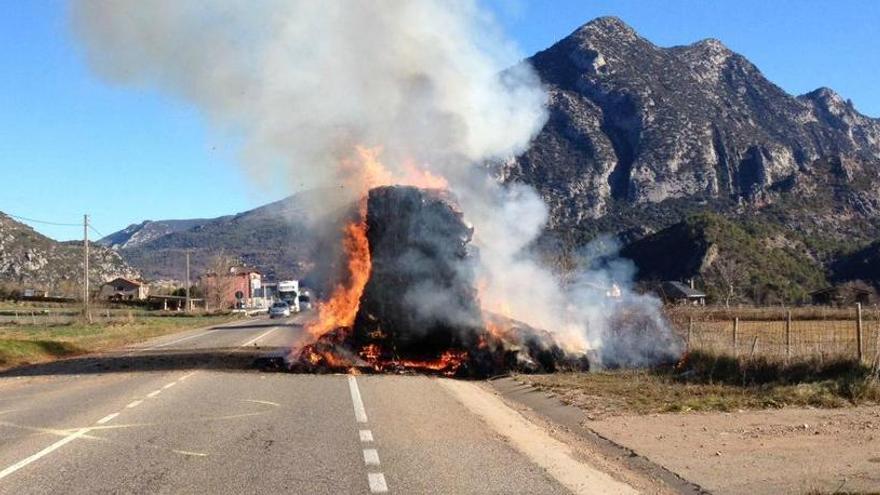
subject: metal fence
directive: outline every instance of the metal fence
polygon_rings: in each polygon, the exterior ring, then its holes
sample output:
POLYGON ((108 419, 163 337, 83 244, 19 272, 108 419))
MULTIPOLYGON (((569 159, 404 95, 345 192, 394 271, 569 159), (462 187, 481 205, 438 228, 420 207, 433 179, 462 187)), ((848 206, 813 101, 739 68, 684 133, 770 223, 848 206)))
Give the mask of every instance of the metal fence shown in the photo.
POLYGON ((880 310, 873 308, 864 310, 859 306, 849 311, 836 311, 824 317, 820 314, 803 314, 799 312, 781 312, 776 317, 764 315, 745 314, 741 317, 724 318, 709 312, 703 313, 693 312, 686 318, 673 319, 678 331, 686 341, 688 350, 701 350, 744 358, 759 357, 792 360, 815 358, 822 359, 855 358, 867 363, 876 363, 880 357, 880 310))

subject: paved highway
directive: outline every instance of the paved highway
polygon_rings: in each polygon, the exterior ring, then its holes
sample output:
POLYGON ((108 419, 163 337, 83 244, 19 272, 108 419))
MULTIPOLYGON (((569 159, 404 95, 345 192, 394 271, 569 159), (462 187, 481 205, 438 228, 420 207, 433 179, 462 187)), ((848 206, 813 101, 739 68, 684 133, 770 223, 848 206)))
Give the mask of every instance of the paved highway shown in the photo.
POLYGON ((566 449, 478 384, 418 376, 301 375, 260 372, 247 367, 255 356, 280 352, 301 340, 303 315, 282 321, 259 319, 178 334, 105 355, 72 360, 0 374, 0 494, 61 493, 298 493, 310 494, 416 493, 630 493, 631 488, 565 453, 566 449))

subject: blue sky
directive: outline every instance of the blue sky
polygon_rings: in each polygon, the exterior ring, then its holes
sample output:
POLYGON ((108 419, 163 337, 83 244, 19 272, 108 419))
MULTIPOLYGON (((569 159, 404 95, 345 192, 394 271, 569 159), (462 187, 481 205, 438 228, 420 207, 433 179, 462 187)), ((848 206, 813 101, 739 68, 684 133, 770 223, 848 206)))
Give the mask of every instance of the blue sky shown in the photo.
MULTIPOLYGON (((235 166, 235 151, 228 143, 216 141, 193 110, 160 94, 108 86, 90 73, 66 26, 65 3, 61 0, 5 2, 0 7, 0 145, 0 172, 3 178, 0 193, 0 211, 31 218, 70 223, 81 221, 83 212, 91 214, 95 228, 104 235, 144 219, 211 217, 243 211, 285 196, 289 191, 260 189, 235 166)), ((880 2, 869 0, 723 0, 638 0, 608 1, 586 0, 484 0, 525 56, 544 48, 596 16, 617 15, 654 43, 663 46, 684 44, 708 37, 717 38, 755 63, 767 77, 792 94, 800 94, 825 85, 852 99, 860 112, 880 117, 880 2)), ((81 228, 32 224, 38 231, 60 240, 80 238, 81 228)))

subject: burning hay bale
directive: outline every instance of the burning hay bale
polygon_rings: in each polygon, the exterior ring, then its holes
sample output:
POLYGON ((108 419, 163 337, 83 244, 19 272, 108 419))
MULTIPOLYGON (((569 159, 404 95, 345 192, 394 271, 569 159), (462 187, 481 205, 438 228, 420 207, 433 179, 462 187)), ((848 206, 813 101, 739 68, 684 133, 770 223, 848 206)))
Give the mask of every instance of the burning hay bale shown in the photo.
POLYGON ((372 189, 368 198, 366 223, 372 263, 371 274, 363 292, 354 326, 353 342, 359 347, 370 346, 377 350, 379 362, 402 356, 413 361, 431 362, 442 358, 444 352, 476 348, 483 328, 472 268, 472 255, 467 248, 473 233, 445 191, 419 189, 412 187, 389 186, 372 189))
MULTIPOLYGON (((422 371, 454 376, 486 376, 513 370, 532 372, 550 372, 562 369, 588 369, 586 357, 567 355, 549 333, 496 315, 484 317, 477 294, 474 273, 475 255, 469 245, 473 232, 450 196, 443 190, 398 186, 373 188, 367 196, 364 223, 369 249, 369 277, 362 287, 353 324, 322 332, 314 343, 304 347, 294 356, 289 368, 295 371, 345 370, 352 367, 377 372, 422 371)), ((351 294, 351 286, 340 289, 339 294, 351 294)))

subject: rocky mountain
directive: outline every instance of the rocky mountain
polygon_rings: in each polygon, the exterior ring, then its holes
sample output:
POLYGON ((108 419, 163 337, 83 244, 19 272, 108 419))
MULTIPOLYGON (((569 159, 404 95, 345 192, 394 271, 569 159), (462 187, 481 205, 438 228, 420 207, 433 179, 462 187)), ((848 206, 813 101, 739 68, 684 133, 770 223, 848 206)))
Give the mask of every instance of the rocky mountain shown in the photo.
POLYGON ((141 270, 145 278, 152 280, 164 279, 181 280, 185 279, 185 252, 190 251, 192 276, 196 277, 208 271, 218 255, 229 256, 246 265, 257 267, 270 279, 300 278, 309 274, 316 264, 315 253, 321 241, 316 234, 319 229, 333 227, 313 221, 310 204, 332 205, 332 197, 324 190, 313 190, 296 194, 287 198, 244 212, 212 219, 145 222, 107 236, 99 242, 112 246, 127 262, 141 270))
MULTIPOLYGON (((880 120, 861 115, 851 103, 826 87, 801 96, 791 96, 771 82, 749 61, 713 38, 678 47, 657 47, 617 18, 606 17, 591 21, 557 43, 529 59, 549 91, 549 120, 526 153, 502 167, 502 180, 526 182, 537 188, 552 209, 548 238, 581 245, 602 231, 618 234, 625 243, 666 240, 687 241, 681 224, 697 213, 717 213, 756 245, 793 246, 794 266, 805 267, 812 273, 829 273, 830 263, 847 251, 880 238, 880 120)), ((670 258, 664 242, 649 250, 638 249, 641 277, 698 277, 707 287, 719 284, 712 263, 730 261, 727 249, 706 261, 697 249, 691 253, 695 259, 670 258)), ((795 292, 779 289, 777 297, 790 297, 828 282, 810 275, 795 292)), ((798 277, 794 272, 779 273, 781 277, 798 277)))
MULTIPOLYGON (((529 150, 506 167, 505 178, 534 184, 551 203, 556 226, 578 226, 615 212, 619 204, 655 204, 677 199, 700 200, 731 200, 759 206, 773 201, 775 192, 810 187, 808 177, 818 159, 838 159, 851 180, 864 176, 875 178, 880 160, 880 121, 857 113, 852 104, 825 87, 800 97, 791 96, 765 78, 753 64, 716 40, 705 40, 686 46, 663 48, 649 42, 617 18, 603 17, 586 24, 566 38, 529 58, 550 93, 550 119, 529 150)), ((853 191, 851 199, 861 211, 875 216, 880 208, 876 182, 864 190, 853 191)))
POLYGON ((130 225, 124 229, 114 233, 99 240, 98 243, 105 246, 116 249, 126 249, 133 248, 164 236, 170 234, 187 230, 202 224, 207 223, 210 219, 189 219, 187 220, 168 220, 156 221, 146 220, 138 224, 134 224, 130 225))
MULTIPOLYGON (((0 284, 9 289, 16 290, 33 288, 49 291, 52 295, 79 296, 81 282, 83 250, 82 243, 76 241, 58 242, 38 233, 28 226, 16 221, 0 211, 0 284)), ((118 276, 136 278, 140 276, 139 272, 124 262, 117 252, 91 242, 90 247, 90 282, 95 287, 118 276)))

